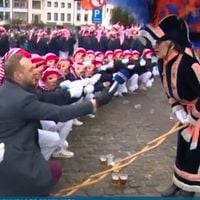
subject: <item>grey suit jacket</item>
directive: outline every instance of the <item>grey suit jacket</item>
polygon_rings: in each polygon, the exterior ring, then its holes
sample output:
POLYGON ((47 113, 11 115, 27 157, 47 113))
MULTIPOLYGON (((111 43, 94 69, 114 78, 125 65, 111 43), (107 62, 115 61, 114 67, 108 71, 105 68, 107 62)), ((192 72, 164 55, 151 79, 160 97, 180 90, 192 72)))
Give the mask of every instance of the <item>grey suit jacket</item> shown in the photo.
POLYGON ((41 195, 51 193, 53 186, 52 176, 47 161, 43 158, 38 145, 38 134, 37 130, 40 124, 39 123, 40 120, 51 120, 63 122, 74 118, 88 114, 93 112, 93 106, 91 102, 86 102, 67 106, 59 106, 47 103, 40 102, 35 95, 26 91, 19 85, 10 81, 6 81, 4 85, 0 89, 0 143, 5 142, 5 151, 4 160, 0 164, 0 195, 41 195))

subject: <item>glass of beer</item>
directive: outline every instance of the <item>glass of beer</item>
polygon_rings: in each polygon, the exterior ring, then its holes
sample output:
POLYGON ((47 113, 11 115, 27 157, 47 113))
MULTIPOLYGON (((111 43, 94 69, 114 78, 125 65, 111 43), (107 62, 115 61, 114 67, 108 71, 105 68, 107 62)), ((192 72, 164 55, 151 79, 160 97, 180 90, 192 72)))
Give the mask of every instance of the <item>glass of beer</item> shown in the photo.
POLYGON ((114 186, 118 186, 119 184, 119 174, 117 173, 112 173, 112 183, 114 186))
POLYGON ((114 155, 110 154, 108 154, 107 157, 107 165, 109 166, 113 166, 114 164, 114 155))
POLYGON ((105 155, 100 155, 99 159, 100 161, 100 165, 103 167, 107 167, 107 156, 105 155))
POLYGON ((125 173, 121 173, 119 176, 120 185, 121 187, 125 187, 127 184, 128 176, 129 175, 125 173))

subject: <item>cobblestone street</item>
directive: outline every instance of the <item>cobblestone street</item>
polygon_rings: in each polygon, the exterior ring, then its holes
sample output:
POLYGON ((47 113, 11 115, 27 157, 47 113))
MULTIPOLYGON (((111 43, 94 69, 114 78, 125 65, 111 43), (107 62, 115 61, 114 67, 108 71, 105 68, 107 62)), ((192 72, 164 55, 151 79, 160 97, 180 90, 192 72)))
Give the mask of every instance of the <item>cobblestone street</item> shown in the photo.
MULTIPOLYGON (((175 124, 175 120, 170 119, 170 108, 165 95, 162 90, 159 77, 154 84, 153 88, 147 91, 138 90, 138 94, 129 94, 124 97, 115 97, 110 104, 98 110, 95 120, 87 117, 81 118, 84 122, 84 126, 80 127, 74 129, 70 136, 70 150, 76 153, 72 159, 59 159, 64 167, 64 174, 56 192, 64 188, 80 183, 85 180, 91 175, 101 171, 99 160, 99 156, 103 154, 112 154, 117 158, 122 158, 140 150, 151 140, 166 132, 175 124)), ((176 147, 176 135, 172 135, 163 145, 152 151, 146 153, 125 169, 129 176, 128 185, 124 188, 117 188, 112 185, 111 180, 111 176, 96 184, 77 191, 74 195, 83 196, 115 196, 154 195, 158 195, 171 184, 172 174, 172 170, 174 162, 176 147)))

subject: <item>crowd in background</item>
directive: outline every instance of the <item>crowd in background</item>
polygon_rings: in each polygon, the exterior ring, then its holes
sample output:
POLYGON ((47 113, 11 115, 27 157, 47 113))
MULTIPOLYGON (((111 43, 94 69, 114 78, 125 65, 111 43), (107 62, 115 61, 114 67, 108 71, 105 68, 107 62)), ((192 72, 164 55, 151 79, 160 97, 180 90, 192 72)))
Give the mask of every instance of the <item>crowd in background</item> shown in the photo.
MULTIPOLYGON (((159 75, 157 64, 157 60, 150 40, 142 34, 141 27, 137 26, 133 26, 128 28, 115 24, 111 30, 107 30, 103 27, 99 26, 85 26, 80 29, 77 36, 67 29, 55 29, 48 33, 48 31, 31 29, 27 31, 15 32, 11 31, 7 32, 4 28, 1 28, 0 45, 3 43, 5 48, 1 55, 2 57, 0 69, 0 82, 3 86, 5 78, 4 64, 9 57, 17 52, 23 53, 26 57, 30 58, 36 69, 36 89, 40 92, 54 92, 61 89, 62 90, 70 91, 70 97, 69 104, 93 98, 96 93, 100 92, 109 87, 114 83, 116 74, 120 73, 128 79, 119 85, 117 90, 114 96, 122 96, 127 93, 134 92, 139 89, 145 90, 152 87, 155 75, 159 75), (78 48, 73 49, 78 42, 78 48)), ((82 125, 81 120, 75 119, 64 124, 53 122, 41 121, 42 128, 38 131, 41 139, 42 153, 47 160, 53 155, 56 157, 72 157, 74 153, 67 149, 68 145, 67 140, 67 136, 72 129, 72 125, 82 125), (46 133, 49 131, 53 134, 46 133)), ((90 117, 96 117, 91 114, 90 117)))

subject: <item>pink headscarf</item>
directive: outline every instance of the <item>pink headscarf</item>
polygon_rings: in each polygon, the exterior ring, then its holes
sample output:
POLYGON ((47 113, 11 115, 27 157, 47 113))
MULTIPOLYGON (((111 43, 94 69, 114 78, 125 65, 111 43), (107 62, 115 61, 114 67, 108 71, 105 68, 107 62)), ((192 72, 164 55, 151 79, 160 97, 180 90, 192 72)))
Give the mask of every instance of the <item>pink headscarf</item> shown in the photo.
POLYGON ((49 75, 54 74, 58 75, 59 77, 63 77, 61 72, 56 68, 47 68, 43 73, 38 83, 38 85, 41 89, 46 91, 50 91, 50 87, 49 89, 46 83, 46 80, 49 75))

